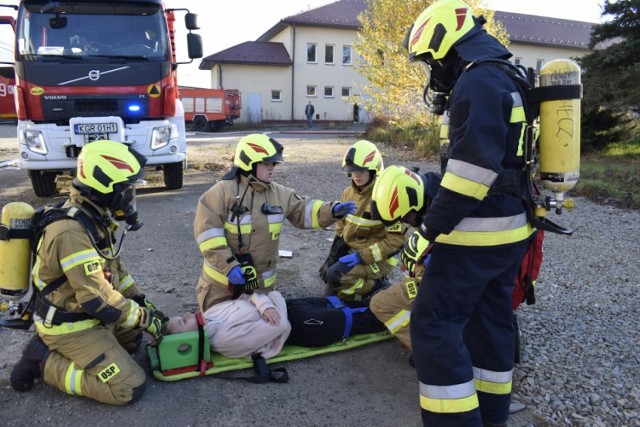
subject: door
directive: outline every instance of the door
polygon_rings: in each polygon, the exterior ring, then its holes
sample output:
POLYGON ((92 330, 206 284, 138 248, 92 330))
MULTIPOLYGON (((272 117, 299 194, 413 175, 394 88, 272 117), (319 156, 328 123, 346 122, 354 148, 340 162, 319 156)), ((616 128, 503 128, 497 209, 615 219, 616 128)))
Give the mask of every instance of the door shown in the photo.
POLYGON ((253 123, 257 123, 261 122, 262 112, 261 93, 248 93, 248 118, 249 122, 253 123))

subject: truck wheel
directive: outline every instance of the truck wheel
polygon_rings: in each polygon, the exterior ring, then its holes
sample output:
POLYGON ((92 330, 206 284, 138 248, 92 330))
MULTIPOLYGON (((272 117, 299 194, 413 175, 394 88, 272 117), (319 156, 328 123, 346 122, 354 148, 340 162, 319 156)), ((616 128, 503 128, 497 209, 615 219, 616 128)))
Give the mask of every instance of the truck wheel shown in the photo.
POLYGON ((199 116, 195 118, 193 122, 193 126, 194 130, 199 131, 205 131, 207 130, 209 126, 209 122, 206 118, 202 116, 199 116))
POLYGON ((183 184, 183 162, 179 162, 177 163, 165 164, 163 167, 163 171, 164 181, 166 188, 170 190, 178 189, 182 188, 183 184))
POLYGON ((29 170, 28 174, 31 180, 33 189, 36 196, 41 197, 49 197, 53 196, 56 192, 56 184, 55 180, 57 173, 37 170, 29 170))

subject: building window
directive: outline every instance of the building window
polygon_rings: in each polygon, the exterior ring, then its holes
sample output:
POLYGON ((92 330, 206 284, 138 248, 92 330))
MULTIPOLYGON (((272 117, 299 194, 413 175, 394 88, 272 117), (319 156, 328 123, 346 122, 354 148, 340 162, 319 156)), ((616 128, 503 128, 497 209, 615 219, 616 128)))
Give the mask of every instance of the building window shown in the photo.
POLYGON ((514 64, 517 65, 521 65, 522 63, 522 58, 518 57, 517 56, 514 60, 514 64))
POLYGON ((334 64, 334 45, 325 45, 325 63, 328 64, 334 64))
POLYGON ((351 95, 351 88, 349 87, 342 87, 341 96, 344 97, 350 97, 351 95))
POLYGON ((352 61, 351 57, 352 51, 352 47, 349 45, 343 45, 342 64, 345 65, 351 65, 351 61, 352 61))
POLYGON ((334 98, 334 87, 325 86, 324 89, 324 97, 334 98))
POLYGON ((281 94, 282 91, 280 90, 271 90, 271 101, 282 101, 281 94))
POLYGON ((307 97, 315 97, 316 95, 316 86, 312 85, 308 85, 307 88, 307 97))
POLYGON ((314 43, 308 43, 307 46, 307 62, 310 63, 315 63, 317 62, 316 53, 317 45, 314 43))
POLYGON ((541 69, 544 64, 544 60, 542 59, 537 59, 536 62, 536 72, 539 73, 541 69))

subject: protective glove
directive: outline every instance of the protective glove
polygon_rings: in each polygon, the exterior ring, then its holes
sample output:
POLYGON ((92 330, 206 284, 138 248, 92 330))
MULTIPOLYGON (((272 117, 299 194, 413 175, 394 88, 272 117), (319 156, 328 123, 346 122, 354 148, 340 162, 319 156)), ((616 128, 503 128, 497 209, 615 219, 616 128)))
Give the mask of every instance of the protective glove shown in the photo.
POLYGON ((332 209, 332 214, 334 218, 341 219, 349 214, 353 214, 357 211, 357 206, 355 202, 349 201, 344 202, 336 204, 332 209))
POLYGON ((140 307, 139 312, 139 317, 137 327, 138 329, 142 329, 149 333, 156 340, 160 339, 162 334, 163 324, 163 319, 155 312, 143 307, 140 307))
POLYGON ((362 260, 358 252, 356 251, 343 256, 339 258, 339 262, 346 264, 349 267, 353 267, 357 265, 362 263, 362 260))
POLYGON ((243 272, 240 266, 236 265, 231 269, 227 275, 229 280, 230 284, 235 285, 243 285, 247 282, 243 274, 243 272))
POLYGON ((419 231, 414 231, 405 245, 401 254, 401 259, 410 277, 415 277, 416 271, 416 266, 424 262, 425 262, 425 266, 429 247, 429 241, 425 239, 419 231))

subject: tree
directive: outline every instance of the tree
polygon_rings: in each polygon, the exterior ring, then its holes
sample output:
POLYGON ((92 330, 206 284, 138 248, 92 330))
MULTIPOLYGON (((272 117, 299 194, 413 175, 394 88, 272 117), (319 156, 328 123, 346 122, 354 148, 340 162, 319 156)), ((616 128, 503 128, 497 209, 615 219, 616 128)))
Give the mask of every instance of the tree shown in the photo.
POLYGON ((610 15, 614 18, 607 22, 595 25, 591 35, 590 48, 595 50, 579 60, 584 72, 584 95, 583 104, 586 109, 590 110, 600 107, 604 107, 616 111, 625 111, 630 110, 636 113, 640 113, 640 52, 640 0, 620 0, 616 2, 605 1, 603 16, 610 15))
MULTIPOLYGON (((394 122, 416 121, 428 126, 433 122, 433 117, 427 110, 421 99, 425 83, 425 75, 421 67, 409 64, 407 51, 403 46, 403 41, 409 28, 424 9, 435 0, 368 0, 368 8, 359 16, 362 26, 353 48, 358 54, 357 69, 369 82, 362 90, 369 96, 362 101, 367 109, 377 116, 383 116, 394 122)), ((469 0, 465 2, 474 10, 474 16, 482 15, 489 21, 485 25, 486 30, 499 39, 506 46, 508 41, 504 27, 498 22, 493 20, 493 12, 486 7, 485 0, 469 0)))

